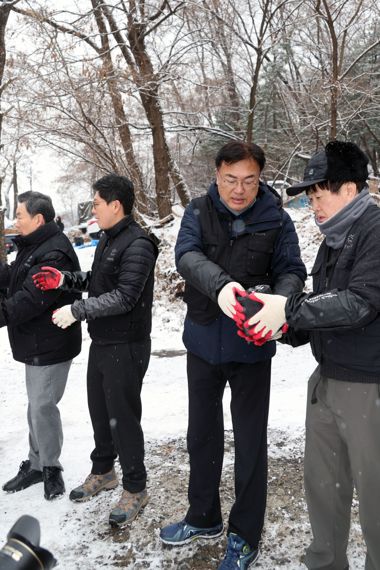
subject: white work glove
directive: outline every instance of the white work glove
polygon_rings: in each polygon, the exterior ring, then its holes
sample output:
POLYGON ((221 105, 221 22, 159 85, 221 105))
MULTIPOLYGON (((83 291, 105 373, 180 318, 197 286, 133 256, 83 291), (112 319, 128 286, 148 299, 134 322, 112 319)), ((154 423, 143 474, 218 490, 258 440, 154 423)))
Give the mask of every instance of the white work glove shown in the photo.
POLYGON ((263 308, 247 321, 245 325, 249 327, 254 327, 253 334, 252 336, 257 340, 266 337, 266 340, 275 340, 279 338, 276 333, 280 332, 286 322, 285 307, 287 297, 281 295, 277 295, 258 293, 255 292, 255 297, 263 303, 263 308))
POLYGON ((218 294, 217 301, 220 308, 227 316, 233 319, 236 312, 235 306, 237 302, 236 297, 235 298, 236 293, 243 292, 244 288, 240 284, 236 282, 230 282, 223 287, 218 294))
POLYGON ((71 305, 66 305, 54 311, 52 316, 52 320, 55 325, 63 329, 67 328, 71 325, 77 320, 73 315, 71 309, 71 305))

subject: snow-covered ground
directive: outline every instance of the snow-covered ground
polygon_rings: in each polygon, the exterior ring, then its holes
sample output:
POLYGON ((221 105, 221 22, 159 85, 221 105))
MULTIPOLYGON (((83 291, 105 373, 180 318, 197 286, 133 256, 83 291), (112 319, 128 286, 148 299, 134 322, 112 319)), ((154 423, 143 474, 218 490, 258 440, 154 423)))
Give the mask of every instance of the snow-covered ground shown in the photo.
MULTIPOLYGON (((4 543, 9 529, 21 514, 29 514, 39 518, 42 535, 41 545, 52 551, 58 560, 60 568, 66 570, 106 568, 197 569, 203 570, 217 568, 218 560, 208 546, 196 543, 182 550, 162 548, 158 536, 160 526, 177 519, 184 514, 188 469, 184 447, 187 421, 187 390, 184 348, 181 341, 181 330, 184 312, 181 302, 166 303, 164 286, 159 293, 155 304, 151 362, 143 387, 143 426, 147 447, 146 452, 151 500, 144 512, 126 532, 111 532, 107 523, 109 511, 118 498, 120 489, 106 493, 85 504, 75 504, 69 501, 68 494, 52 502, 44 500, 42 483, 18 493, 9 495, 0 490, 0 542, 4 543)), ((269 452, 273 461, 281 462, 282 470, 301 464, 307 379, 316 364, 307 345, 296 350, 280 345, 273 363, 273 376, 269 424, 269 452)), ((28 444, 27 440, 26 401, 23 365, 13 361, 5 328, 0 330, 1 356, 0 381, 0 481, 1 485, 16 474, 20 462, 27 458, 28 444)), ((93 447, 92 432, 87 407, 85 381, 89 339, 84 325, 83 349, 72 365, 67 388, 60 406, 65 438, 62 457, 66 487, 68 491, 82 481, 90 469, 89 454, 93 447)), ((299 560, 310 536, 300 483, 295 495, 287 498, 298 505, 297 520, 289 521, 287 511, 276 498, 276 523, 271 515, 266 525, 263 554, 257 567, 264 569, 282 568, 292 570, 305 568, 299 560)), ((309 269, 319 238, 307 212, 303 210, 291 213, 299 228, 304 257, 309 269)), ((165 271, 173 267, 171 244, 178 228, 177 219, 165 232, 166 244, 161 263, 165 271)), ((351 546, 351 570, 364 569, 364 550, 357 539, 351 546)), ((90 267, 94 251, 92 247, 77 250, 84 270, 90 267)), ((229 393, 227 388, 225 396, 226 431, 230 438, 229 393)), ((232 500, 231 489, 223 495, 226 513, 232 500)), ((226 455, 226 472, 231 467, 233 455, 230 449, 226 455)), ((276 474, 269 480, 277 496, 276 474)), ((293 493, 284 486, 279 491, 284 495, 293 493)), ((216 552, 221 558, 224 546, 223 542, 216 552)))

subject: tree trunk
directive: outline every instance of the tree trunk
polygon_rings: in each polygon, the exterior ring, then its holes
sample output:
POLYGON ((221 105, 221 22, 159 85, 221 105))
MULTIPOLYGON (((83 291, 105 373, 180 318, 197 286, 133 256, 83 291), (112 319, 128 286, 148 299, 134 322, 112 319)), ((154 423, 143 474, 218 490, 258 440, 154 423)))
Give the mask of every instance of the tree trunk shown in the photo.
POLYGON ((256 103, 258 86, 260 70, 262 62, 262 52, 258 48, 257 53, 257 57, 252 84, 250 92, 249 111, 246 134, 246 139, 248 143, 253 143, 253 133, 256 103))
POLYGON ((144 188, 143 177, 134 153, 132 138, 124 108, 123 101, 115 79, 116 73, 113 65, 106 28, 101 10, 98 0, 91 0, 98 29, 100 33, 102 48, 101 57, 103 61, 104 68, 107 84, 114 110, 116 121, 116 126, 118 130, 121 143, 126 157, 126 161, 130 172, 130 177, 134 185, 136 198, 136 209, 145 215, 148 211, 148 200, 144 188))
MULTIPOLYGON (((6 60, 5 32, 11 7, 10 5, 2 5, 0 8, 0 105, 3 91, 3 79, 6 60)), ((4 220, 5 212, 2 203, 2 186, 5 173, 1 172, 0 175, 0 260, 6 262, 6 254, 4 234, 4 220)), ((0 116, 0 149, 3 145, 2 138, 2 133, 3 113, 0 116)))
POLYGON ((13 175, 12 177, 13 185, 14 201, 13 206, 13 219, 15 219, 18 199, 18 181, 17 168, 17 164, 14 160, 13 169, 13 175))
MULTIPOLYGON (((146 49, 144 37, 146 24, 141 24, 136 18, 136 11, 131 9, 127 15, 127 33, 129 49, 126 47, 124 39, 112 15, 103 3, 102 8, 118 46, 122 53, 132 73, 136 85, 139 91, 141 102, 150 126, 152 137, 153 155, 157 208, 160 219, 166 218, 171 212, 170 185, 169 175, 172 175, 171 168, 172 161, 166 138, 163 116, 159 99, 159 77, 154 73, 153 64, 146 49)), ((188 194, 188 190, 181 176, 176 176, 176 189, 181 201, 186 201, 188 194)))

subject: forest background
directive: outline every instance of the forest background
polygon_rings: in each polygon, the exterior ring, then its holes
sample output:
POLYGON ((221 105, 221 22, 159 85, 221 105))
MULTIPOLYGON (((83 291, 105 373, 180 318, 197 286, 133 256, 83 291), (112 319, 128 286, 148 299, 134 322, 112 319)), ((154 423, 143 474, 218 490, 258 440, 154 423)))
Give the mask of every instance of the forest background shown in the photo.
MULTIPOLYGON (((368 154, 373 177, 379 177, 380 129, 380 6, 378 0, 112 0, 0 0, 0 231, 4 226, 4 214, 12 220, 18 192, 31 189, 59 195, 65 222, 73 225, 77 220, 77 202, 90 197, 91 181, 109 171, 127 175, 134 181, 137 199, 136 213, 150 225, 170 222, 174 204, 186 205, 191 198, 205 191, 213 174, 213 159, 217 148, 230 139, 244 139, 262 145, 267 155, 266 180, 279 181, 285 185, 301 177, 308 157, 332 138, 355 140, 368 154), (36 156, 44 160, 49 185, 36 184, 32 169, 36 156)), ((4 257, 4 244, 0 243, 0 256, 4 257)))

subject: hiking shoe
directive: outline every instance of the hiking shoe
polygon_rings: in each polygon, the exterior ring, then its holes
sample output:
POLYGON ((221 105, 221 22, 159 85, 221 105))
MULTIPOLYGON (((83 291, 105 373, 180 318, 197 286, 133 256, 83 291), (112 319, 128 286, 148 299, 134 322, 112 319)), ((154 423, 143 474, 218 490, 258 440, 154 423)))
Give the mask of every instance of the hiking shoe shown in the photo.
POLYGON ((164 544, 181 546, 201 538, 208 539, 213 539, 222 535, 224 527, 223 528, 223 523, 209 528, 201 528, 190 525, 185 520, 163 527, 160 532, 160 539, 164 544))
POLYGON ((127 490, 124 490, 118 503, 111 512, 109 518, 109 524, 112 526, 122 526, 131 523, 137 516, 140 511, 145 507, 149 500, 149 497, 145 488, 142 492, 132 493, 127 490))
POLYGON ((43 468, 44 494, 45 500, 51 500, 60 496, 65 493, 65 487, 62 475, 62 470, 58 467, 48 466, 43 468))
POLYGON ((7 492, 17 492, 27 488, 30 486, 43 481, 43 475, 41 471, 35 470, 31 468, 31 464, 29 460, 24 460, 20 465, 19 470, 16 476, 3 485, 2 489, 7 492))
POLYGON ((69 496, 70 500, 77 502, 83 502, 90 499, 104 489, 108 490, 116 488, 118 485, 118 480, 114 468, 110 472, 103 474, 89 474, 83 484, 72 490, 69 496))
POLYGON ((228 537, 227 548, 225 557, 218 567, 218 570, 245 570, 254 565, 259 556, 259 548, 254 549, 250 547, 246 541, 236 534, 230 533, 228 537))

